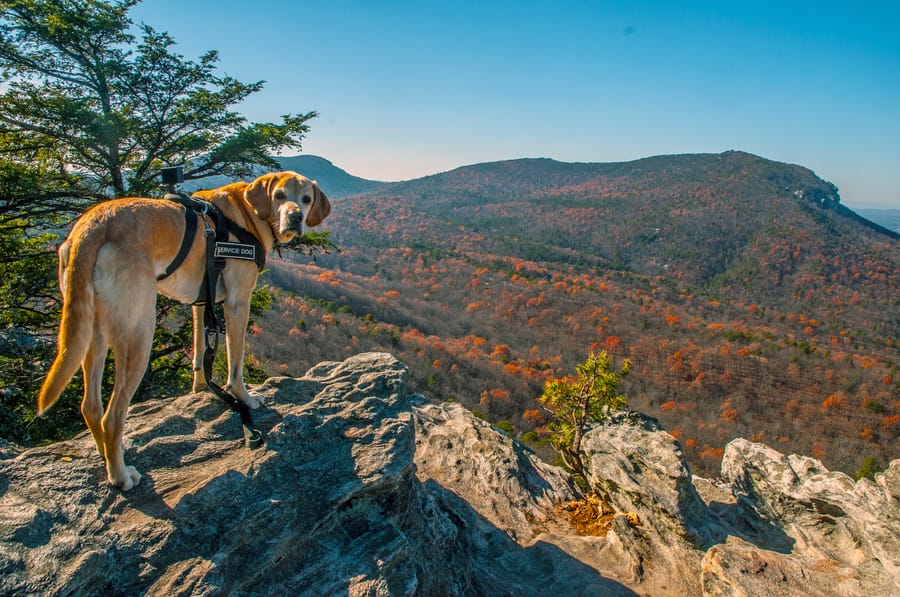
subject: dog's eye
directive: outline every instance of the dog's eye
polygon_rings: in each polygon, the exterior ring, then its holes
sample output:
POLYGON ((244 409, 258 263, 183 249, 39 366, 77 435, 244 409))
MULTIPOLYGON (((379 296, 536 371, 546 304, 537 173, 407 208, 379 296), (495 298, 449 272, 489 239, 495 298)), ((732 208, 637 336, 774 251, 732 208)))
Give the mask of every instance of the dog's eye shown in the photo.
POLYGON ((282 190, 277 190, 275 193, 275 198, 279 200, 284 200, 286 196, 285 192, 282 190))
POLYGON ((306 204, 310 204, 312 200, 310 196, 308 195, 304 195, 302 198, 302 203, 306 204))

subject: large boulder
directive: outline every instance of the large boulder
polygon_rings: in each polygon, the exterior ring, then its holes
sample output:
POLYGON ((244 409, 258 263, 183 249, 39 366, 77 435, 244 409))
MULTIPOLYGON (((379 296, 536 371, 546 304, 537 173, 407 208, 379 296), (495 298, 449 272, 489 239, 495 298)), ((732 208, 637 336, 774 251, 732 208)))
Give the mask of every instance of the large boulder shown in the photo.
POLYGON ((662 429, 657 420, 635 412, 617 412, 585 434, 583 442, 584 450, 589 456, 588 467, 588 479, 591 486, 620 511, 633 511, 663 539, 681 538, 698 547, 706 546, 720 536, 721 529, 711 526, 706 506, 693 484, 690 468, 676 439, 662 429))
POLYGON ((725 535, 716 518, 710 517, 706 506, 693 484, 690 469, 677 440, 662 429, 656 420, 636 412, 618 412, 612 414, 604 423, 593 427, 584 435, 583 444, 587 459, 587 479, 589 484, 614 510, 628 516, 617 518, 607 537, 608 551, 613 561, 620 562, 617 578, 640 584, 658 593, 700 594, 698 571, 704 548, 725 535))
POLYGON ((622 412, 595 426, 584 436, 589 485, 619 512, 630 513, 637 525, 626 525, 618 517, 601 550, 610 556, 602 570, 616 579, 649 592, 712 595, 860 595, 900 594, 900 461, 894 461, 885 473, 855 482, 843 473, 828 471, 817 459, 780 453, 764 445, 737 438, 726 446, 720 480, 693 478, 677 441, 653 419, 637 413, 622 412))
POLYGON ((125 494, 106 484, 103 467, 89 434, 0 460, 0 595, 262 595, 421 595, 542 594, 547 587, 568 594, 632 594, 628 590, 551 544, 533 541, 520 545, 513 536, 535 537, 540 529, 528 530, 530 515, 537 526, 552 526, 553 502, 570 496, 564 475, 510 449, 511 441, 479 423, 441 431, 444 415, 407 390, 407 369, 388 354, 373 353, 315 367, 302 378, 272 378, 255 390, 267 404, 253 413, 258 426, 265 431, 265 448, 253 451, 244 448, 239 419, 207 393, 135 404, 128 418, 126 444, 129 459, 144 475, 140 485, 125 494), (482 481, 498 487, 496 503, 511 499, 532 509, 515 515, 512 507, 490 520, 473 509, 462 496, 417 470, 415 459, 417 426, 421 437, 443 436, 459 462, 473 458, 465 439, 474 432, 484 434, 482 472, 488 474, 495 444, 503 444, 514 464, 506 470, 514 479, 494 475, 482 481))
MULTIPOLYGON (((703 563, 703 584, 714 594, 733 594, 721 587, 754 587, 762 577, 774 580, 768 586, 771 595, 794 594, 799 583, 812 593, 827 595, 863 595, 900 594, 900 461, 894 460, 885 473, 855 481, 845 474, 825 468, 819 460, 805 456, 785 455, 765 445, 739 438, 726 445, 722 466, 723 479, 731 485, 736 501, 728 517, 735 535, 741 535, 750 541, 730 541, 709 551, 703 563)), ((759 594, 747 589, 748 595, 759 594)))

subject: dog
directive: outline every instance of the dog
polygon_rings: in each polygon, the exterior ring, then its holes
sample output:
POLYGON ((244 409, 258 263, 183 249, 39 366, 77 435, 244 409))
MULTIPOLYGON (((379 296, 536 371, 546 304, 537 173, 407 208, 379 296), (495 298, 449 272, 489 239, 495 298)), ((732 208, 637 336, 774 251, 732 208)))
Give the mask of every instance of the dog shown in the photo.
MULTIPOLYGON (((157 292, 183 303, 196 303, 206 271, 206 245, 203 221, 197 227, 188 255, 173 273, 163 278, 166 267, 174 261, 187 231, 185 207, 173 201, 144 198, 124 198, 102 202, 85 212, 76 222, 67 239, 58 247, 59 282, 63 303, 57 353, 38 396, 38 411, 40 415, 53 405, 80 365, 83 371, 85 389, 80 411, 106 464, 108 482, 126 492, 140 482, 141 474, 132 466, 126 466, 123 451, 123 430, 129 404, 148 366, 155 326, 157 292), (101 385, 106 355, 111 347, 115 361, 115 383, 104 413, 101 395, 101 385)), ((194 195, 216 206, 229 220, 253 234, 268 254, 277 242, 286 242, 321 223, 330 213, 330 202, 314 181, 294 172, 266 173, 250 183, 238 182, 194 195)), ((225 319, 228 372, 227 388, 251 408, 257 408, 260 402, 249 394, 243 380, 244 345, 251 296, 259 273, 256 262, 241 259, 228 259, 215 290, 216 302, 222 302, 225 319)), ((192 314, 194 327, 193 356, 195 392, 207 387, 202 370, 203 336, 203 306, 193 305, 192 314)))

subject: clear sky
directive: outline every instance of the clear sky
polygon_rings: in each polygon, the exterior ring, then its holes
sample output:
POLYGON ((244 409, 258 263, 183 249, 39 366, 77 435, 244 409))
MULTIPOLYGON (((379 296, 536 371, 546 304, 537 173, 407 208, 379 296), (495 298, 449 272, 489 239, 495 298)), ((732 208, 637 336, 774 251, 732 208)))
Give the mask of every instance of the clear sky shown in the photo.
POLYGON ((130 12, 133 18, 173 35, 183 56, 194 59, 207 49, 220 51, 220 71, 246 82, 266 80, 265 88, 237 108, 251 121, 272 121, 286 113, 319 112, 303 145, 303 153, 321 155, 352 174, 378 180, 407 180, 479 162, 525 157, 548 157, 564 161, 615 162, 662 154, 721 152, 732 148, 807 167, 838 186, 844 203, 851 207, 900 208, 900 1, 767 1, 721 0, 705 2, 594 1, 464 1, 424 2, 376 0, 147 0, 130 12))

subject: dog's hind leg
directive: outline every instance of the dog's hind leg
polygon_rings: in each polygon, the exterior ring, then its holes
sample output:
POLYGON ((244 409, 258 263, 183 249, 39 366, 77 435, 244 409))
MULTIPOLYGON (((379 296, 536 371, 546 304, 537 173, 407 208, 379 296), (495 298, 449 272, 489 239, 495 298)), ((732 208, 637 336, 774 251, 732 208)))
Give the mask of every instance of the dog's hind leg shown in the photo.
POLYGON ((103 408, 101 393, 103 375, 108 347, 107 337, 95 322, 92 339, 82 365, 84 386, 84 394, 81 406, 81 412, 99 450, 101 457, 105 457, 102 422, 103 408))
POLYGON ((130 401, 142 379, 147 367, 152 345, 153 328, 155 312, 150 310, 150 324, 145 332, 136 330, 114 341, 113 345, 116 367, 116 377, 114 387, 102 422, 104 449, 109 482, 126 492, 139 483, 141 476, 133 466, 126 466, 124 461, 123 444, 124 426, 130 401))
POLYGON ((131 257, 127 260, 122 258, 122 252, 110 250, 99 257, 105 264, 104 272, 115 272, 114 276, 96 276, 98 310, 102 315, 115 360, 115 383, 104 415, 101 422, 104 452, 109 482, 126 492, 139 483, 141 476, 134 467, 124 465, 123 438, 125 422, 130 401, 138 387, 148 366, 156 320, 156 302, 155 277, 148 265, 131 257))

